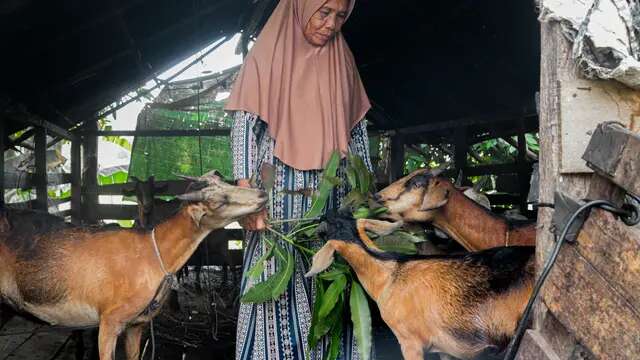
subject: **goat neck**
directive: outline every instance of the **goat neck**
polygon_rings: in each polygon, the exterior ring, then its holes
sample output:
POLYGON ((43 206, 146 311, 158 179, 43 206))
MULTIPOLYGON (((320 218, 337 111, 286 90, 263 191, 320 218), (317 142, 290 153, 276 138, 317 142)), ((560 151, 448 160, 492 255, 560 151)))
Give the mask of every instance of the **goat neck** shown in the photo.
POLYGON ((364 245, 337 240, 330 240, 331 244, 338 253, 346 260, 356 273, 359 280, 371 298, 377 301, 382 294, 385 288, 391 280, 391 275, 396 265, 394 262, 387 262, 376 258, 369 253, 362 247, 364 245))
MULTIPOLYGON (((162 260, 168 272, 174 273, 184 265, 197 248, 201 242, 212 230, 211 228, 199 227, 189 213, 189 206, 185 207, 172 217, 155 227, 155 236, 162 260)), ((151 232, 148 236, 151 237, 151 232)))
POLYGON ((433 224, 448 234, 470 251, 476 251, 501 246, 509 245, 507 238, 509 230, 509 226, 506 221, 495 216, 465 196, 459 191, 452 189, 449 195, 449 200, 445 206, 438 210, 433 219, 433 224))

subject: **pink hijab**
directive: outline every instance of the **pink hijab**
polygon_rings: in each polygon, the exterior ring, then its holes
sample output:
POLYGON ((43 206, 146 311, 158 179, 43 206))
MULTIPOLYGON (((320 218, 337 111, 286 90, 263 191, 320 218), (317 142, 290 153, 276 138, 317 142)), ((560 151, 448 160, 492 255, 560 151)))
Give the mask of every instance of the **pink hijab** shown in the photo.
MULTIPOLYGON (((313 15, 327 0, 281 0, 266 24, 246 59, 232 90, 226 110, 242 110, 256 114, 268 124, 270 134, 275 140, 275 156, 288 165, 299 170, 322 169, 334 150, 339 150, 343 155, 347 152, 351 129, 362 119, 371 106, 358 73, 353 56, 343 36, 339 33, 323 47, 315 47, 307 42, 303 34, 304 28, 313 15)), ((350 0, 348 15, 352 12, 356 0, 350 0)))

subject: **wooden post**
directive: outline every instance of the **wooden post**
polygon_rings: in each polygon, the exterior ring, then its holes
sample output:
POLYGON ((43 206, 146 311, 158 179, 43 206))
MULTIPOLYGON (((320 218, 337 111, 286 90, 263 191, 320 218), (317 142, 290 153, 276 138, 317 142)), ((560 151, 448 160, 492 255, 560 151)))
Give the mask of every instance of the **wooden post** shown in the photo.
POLYGON ((40 127, 36 129, 35 138, 35 165, 34 184, 37 198, 35 208, 39 210, 47 211, 48 209, 47 177, 46 158, 47 147, 46 140, 47 132, 45 128, 40 127))
POLYGON ((531 169, 526 157, 527 147, 524 125, 524 119, 519 120, 520 126, 520 131, 517 137, 518 141, 517 144, 518 154, 517 158, 518 178, 520 198, 519 205, 521 214, 525 215, 528 213, 527 204, 527 200, 530 184, 531 169))
POLYGON ((81 156, 81 140, 77 138, 72 141, 71 152, 71 197, 72 223, 79 224, 82 222, 82 176, 81 169, 82 171, 81 156))
POLYGON ((5 178, 4 174, 5 154, 6 149, 5 148, 6 144, 5 143, 5 122, 0 119, 0 210, 4 209, 5 201, 5 183, 4 185, 5 178))
MULTIPOLYGON (((84 149, 84 158, 82 196, 82 206, 85 222, 89 224, 95 224, 98 222, 97 209, 98 201, 97 164, 97 136, 88 135, 83 137, 84 149)), ((97 131, 97 121, 87 121, 84 126, 86 131, 90 133, 97 131)))
POLYGON ((403 176, 404 171, 405 149, 404 150, 405 145, 404 136, 397 134, 391 137, 390 148, 390 176, 389 183, 391 183, 403 176))
POLYGON ((454 157, 456 178, 462 171, 463 184, 458 185, 464 185, 465 175, 465 170, 467 166, 467 151, 468 153, 467 144, 466 129, 462 128, 455 131, 454 138, 454 157))

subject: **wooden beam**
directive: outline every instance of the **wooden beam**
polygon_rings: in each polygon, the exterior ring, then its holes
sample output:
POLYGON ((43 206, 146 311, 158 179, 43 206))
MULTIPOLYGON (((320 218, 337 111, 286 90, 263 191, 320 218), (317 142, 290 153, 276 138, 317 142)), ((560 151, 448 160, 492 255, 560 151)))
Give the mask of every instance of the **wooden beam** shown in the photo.
POLYGON ((63 128, 57 125, 43 119, 35 115, 31 114, 30 116, 26 116, 21 118, 14 119, 14 121, 18 121, 30 124, 34 126, 44 128, 50 133, 68 140, 73 140, 75 137, 75 135, 63 128))
MULTIPOLYGON (((5 189, 29 189, 37 186, 37 175, 27 172, 12 172, 5 172, 4 183, 5 189)), ((54 186, 64 184, 71 183, 71 174, 61 173, 53 173, 51 174, 47 174, 46 182, 47 186, 54 186)))
POLYGON ((520 191, 520 213, 524 215, 528 213, 527 199, 530 185, 530 179, 532 170, 530 165, 527 160, 527 146, 524 127, 524 120, 520 119, 519 122, 521 127, 521 131, 518 135, 517 149, 518 149, 517 161, 518 169, 518 180, 520 191))
POLYGON ((640 157, 640 136, 631 132, 618 124, 612 123, 603 123, 597 127, 582 158, 586 161, 588 166, 598 173, 609 179, 614 183, 637 196, 640 196, 640 157))
POLYGON ((506 114, 487 116, 468 117, 452 120, 427 124, 404 128, 397 129, 390 131, 390 134, 397 134, 414 135, 418 133, 432 132, 435 131, 451 129, 457 129, 474 125, 485 124, 493 124, 503 122, 511 122, 514 120, 522 118, 529 120, 537 117, 537 115, 533 113, 527 113, 521 114, 506 114))
MULTIPOLYGON (((93 136, 83 136, 84 156, 82 198, 82 207, 85 222, 89 224, 95 224, 98 220, 97 208, 98 204, 98 189, 97 176, 98 170, 97 137, 93 136)), ((84 126, 88 133, 97 131, 97 121, 87 121, 84 126)))
POLYGON ((47 130, 41 127, 37 127, 35 135, 35 169, 34 186, 36 190, 36 209, 46 211, 48 210, 47 174, 46 161, 46 142, 47 130))
MULTIPOLYGON (((157 195, 173 195, 184 194, 186 190, 189 185, 189 181, 181 180, 172 180, 170 181, 154 181, 155 185, 159 187, 164 187, 166 184, 166 189, 156 192, 157 195)), ((129 189, 134 188, 135 183, 129 183, 125 184, 116 184, 100 186, 98 189, 98 195, 123 195, 123 190, 128 188, 129 189)))
MULTIPOLYGON (((35 129, 30 129, 26 131, 21 135, 15 139, 6 144, 4 144, 4 149, 8 149, 16 146, 20 146, 21 143, 25 141, 31 137, 35 134, 35 129)), ((1 146, 0 149, 2 149, 1 146)))
POLYGON ((76 224, 80 224, 82 220, 82 174, 81 169, 82 165, 81 152, 81 143, 79 139, 72 141, 71 150, 71 194, 72 198, 71 202, 72 218, 72 223, 76 224))
POLYGON ((99 204, 95 206, 95 212, 96 220, 128 220, 135 219, 138 213, 138 209, 137 205, 119 205, 103 204, 99 204))
POLYGON ((456 178, 461 171, 463 180, 466 176, 467 160, 467 146, 466 128, 461 128, 455 132, 454 137, 454 161, 456 173, 456 178))
POLYGON ((495 175, 504 174, 514 174, 518 172, 518 166, 515 162, 511 164, 500 164, 484 165, 472 167, 468 167, 464 168, 464 175, 467 176, 495 175))
POLYGON ((206 136, 228 136, 230 133, 230 129, 225 128, 223 129, 213 129, 191 130, 119 130, 91 131, 83 132, 83 136, 127 136, 150 137, 183 137, 206 136))
MULTIPOLYGON (((210 54, 222 45, 226 43, 230 38, 229 36, 224 36, 217 45, 213 47, 199 56, 176 73, 164 80, 155 84, 154 86, 145 92, 127 100, 118 104, 118 105, 104 112, 96 114, 92 121, 100 118, 109 116, 125 106, 145 95, 144 93, 150 92, 170 82, 177 77, 194 65, 201 62, 203 58, 210 54)), ((91 71, 95 71, 93 68, 91 71)), ((111 64, 109 62, 107 65, 111 64)))
POLYGON ((389 183, 391 183, 403 176, 404 169, 405 153, 405 149, 404 136, 400 135, 395 135, 391 137, 390 146, 390 170, 389 177, 390 175, 389 183))

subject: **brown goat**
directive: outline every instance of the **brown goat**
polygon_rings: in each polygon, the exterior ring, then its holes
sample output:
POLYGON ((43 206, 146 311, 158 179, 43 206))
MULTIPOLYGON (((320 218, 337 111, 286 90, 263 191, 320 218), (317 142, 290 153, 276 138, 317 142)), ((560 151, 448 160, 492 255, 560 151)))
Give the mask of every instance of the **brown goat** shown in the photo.
POLYGON ((375 196, 376 201, 389 209, 385 217, 391 220, 401 220, 405 222, 422 223, 431 223, 436 227, 445 232, 469 251, 477 251, 502 246, 535 246, 536 230, 535 223, 528 221, 510 221, 491 212, 468 198, 447 179, 438 176, 439 173, 424 169, 416 171, 400 179, 379 192, 375 196))
MULTIPOLYGON (((166 201, 155 197, 158 192, 166 190, 167 185, 158 185, 152 175, 144 182, 132 176, 132 186, 124 188, 123 193, 127 196, 135 196, 138 206, 138 216, 135 222, 134 226, 139 228, 150 229, 174 215, 180 209, 181 201, 177 200, 166 201)), ((183 274, 188 274, 188 266, 194 266, 196 273, 196 286, 200 285, 202 267, 208 265, 214 265, 223 267, 223 282, 226 283, 228 274, 235 265, 242 265, 243 255, 241 250, 229 250, 229 243, 227 234, 222 230, 216 230, 208 235, 187 262, 182 271, 177 274, 180 280, 183 274)))
POLYGON ((465 359, 472 358, 482 354, 503 352, 514 333, 531 293, 534 279, 534 247, 502 247, 464 255, 434 256, 420 255, 406 256, 382 252, 369 245, 371 241, 365 231, 367 225, 366 220, 357 220, 345 215, 328 218, 318 229, 319 236, 328 242, 314 255, 312 267, 307 276, 312 276, 326 269, 333 261, 334 252, 338 252, 354 270, 359 280, 369 295, 378 305, 382 318, 392 330, 400 343, 403 357, 408 360, 422 360, 425 352, 441 352, 465 359))
POLYGON ((201 189, 181 196, 187 202, 177 214, 157 226, 150 232, 139 230, 99 230, 63 225, 17 240, 21 234, 11 230, 0 237, 0 296, 14 306, 52 324, 74 327, 99 326, 99 351, 101 360, 112 360, 118 335, 125 330, 127 359, 139 359, 140 339, 144 326, 160 309, 155 305, 164 301, 169 285, 166 280, 184 264, 205 237, 214 229, 220 228, 247 215, 262 210, 267 202, 267 194, 257 189, 241 188, 226 184, 216 176, 208 174, 198 180, 201 189))

